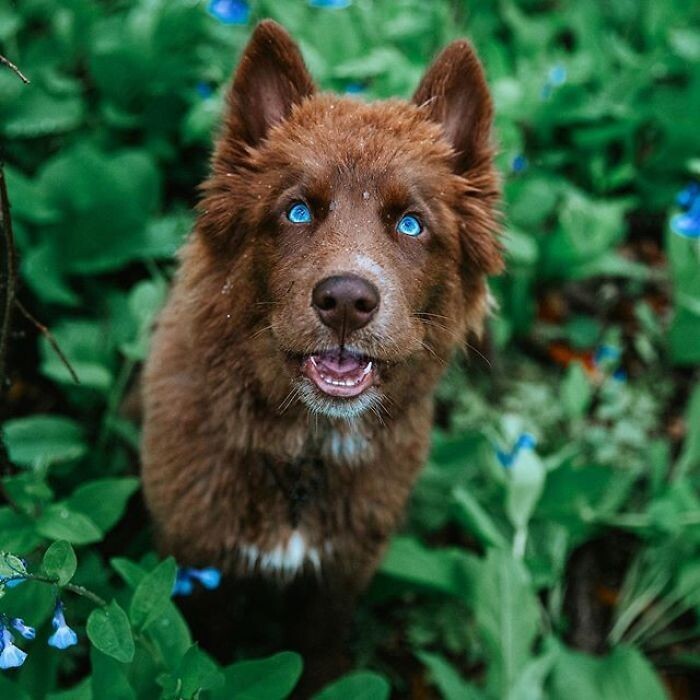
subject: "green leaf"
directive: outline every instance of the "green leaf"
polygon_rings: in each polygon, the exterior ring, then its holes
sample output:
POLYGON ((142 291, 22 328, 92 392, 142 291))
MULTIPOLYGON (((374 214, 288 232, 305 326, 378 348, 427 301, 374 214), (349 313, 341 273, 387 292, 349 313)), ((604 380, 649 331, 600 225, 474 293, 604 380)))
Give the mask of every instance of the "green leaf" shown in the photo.
POLYGON ((177 568, 174 558, 170 557, 158 565, 155 569, 145 575, 136 588, 130 606, 129 615, 132 623, 136 629, 142 629, 146 627, 163 613, 169 603, 175 580, 177 568))
POLYGON ((570 419, 578 419, 584 416, 592 398, 593 392, 590 382, 583 367, 580 363, 576 362, 571 364, 561 385, 561 396, 563 404, 567 414, 570 419))
POLYGON ((227 700, 234 697, 238 700, 257 700, 262 697, 268 700, 282 700, 288 696, 297 684, 302 672, 302 659, 298 654, 291 652, 282 652, 266 658, 247 661, 239 661, 229 666, 224 670, 225 684, 223 688, 213 693, 212 700, 227 700))
POLYGON ((117 602, 113 600, 106 606, 94 609, 87 620, 87 633, 90 640, 97 649, 108 656, 122 663, 130 663, 134 657, 135 647, 130 625, 126 614, 117 602))
POLYGON ((8 506, 0 506, 0 551, 10 551, 19 554, 26 554, 39 544, 42 538, 36 534, 34 521, 27 515, 15 511, 8 506))
POLYGON ((136 695, 128 680, 123 665, 112 658, 100 652, 97 648, 92 647, 90 655, 92 670, 92 694, 95 699, 124 700, 136 700, 136 695))
POLYGON ((22 560, 18 557, 10 553, 4 552, 0 552, 0 578, 5 578, 27 573, 26 568, 22 560))
POLYGON ((84 514, 103 532, 110 530, 121 518, 131 495, 139 489, 139 479, 131 477, 124 478, 109 478, 92 481, 77 488, 68 499, 66 503, 71 510, 84 514))
POLYGON ((417 652, 418 658, 428 667, 433 682, 438 688, 444 700, 484 700, 485 696, 477 687, 465 681, 451 664, 446 661, 441 655, 425 652, 417 652))
POLYGON ((660 680, 649 663, 639 651, 630 647, 618 646, 606 657, 595 657, 572 651, 562 650, 558 657, 554 667, 551 700, 628 700, 669 700, 660 680))
POLYGON ((61 691, 54 693, 50 693, 45 700, 93 700, 92 685, 92 681, 91 677, 88 677, 70 689, 61 691))
POLYGON ((490 516, 469 491, 463 488, 458 488, 453 493, 456 517, 469 533, 486 546, 503 547, 507 545, 505 538, 490 516))
POLYGON ((313 700, 346 700, 350 697, 354 700, 388 700, 390 693, 390 685, 384 677, 374 672, 366 671, 356 671, 346 675, 327 686, 313 697, 313 700))
POLYGON ((460 549, 429 549, 413 538, 404 536, 394 537, 380 569, 382 573, 415 586, 462 597, 466 597, 470 588, 471 575, 477 559, 460 549))
POLYGON ((85 454, 87 449, 82 428, 76 421, 62 416, 36 414, 32 416, 8 421, 3 426, 4 439, 12 461, 19 465, 36 468, 79 458, 85 454))
POLYGON ((83 545, 100 541, 103 537, 103 533, 91 519, 81 513, 72 511, 65 503, 57 503, 46 509, 36 522, 36 532, 49 539, 64 540, 74 545, 83 545))
MULTIPOLYGON (((179 665, 178 671, 171 676, 159 680, 167 692, 174 694, 178 698, 183 698, 187 699, 199 697, 199 693, 204 690, 210 691, 224 687, 224 676, 215 663, 194 644, 185 653, 179 665)), ((239 697, 233 694, 228 697, 239 697)))
POLYGON ((510 552, 502 550, 491 550, 475 575, 475 616, 478 629, 489 660, 488 675, 488 685, 492 693, 503 698, 531 657, 531 648, 539 628, 539 607, 527 573, 521 563, 513 558, 510 552))
POLYGON ((61 540, 53 543, 47 550, 44 555, 42 563, 42 567, 47 576, 57 578, 59 585, 63 586, 70 582, 74 575, 77 567, 77 559, 74 551, 71 545, 66 541, 61 540))

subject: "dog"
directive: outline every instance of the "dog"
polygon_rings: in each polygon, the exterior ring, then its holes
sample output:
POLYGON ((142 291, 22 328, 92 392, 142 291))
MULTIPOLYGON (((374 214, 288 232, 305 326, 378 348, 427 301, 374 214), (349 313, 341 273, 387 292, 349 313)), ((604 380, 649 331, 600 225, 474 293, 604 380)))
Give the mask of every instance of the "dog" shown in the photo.
POLYGON ((142 478, 146 502, 155 524, 160 549, 183 564, 218 566, 233 580, 268 580, 281 589, 292 589, 300 579, 310 582, 312 602, 327 601, 326 613, 302 619, 319 649, 338 634, 311 620, 344 621, 357 596, 367 587, 400 520, 415 480, 427 456, 433 416, 433 392, 448 362, 470 333, 480 334, 489 305, 486 278, 504 267, 498 233, 499 180, 493 164, 492 103, 481 64, 467 41, 453 41, 429 67, 411 101, 393 100, 374 103, 318 92, 295 43, 281 26, 267 19, 256 27, 237 67, 193 232, 181 251, 179 270, 155 330, 143 380, 142 478))

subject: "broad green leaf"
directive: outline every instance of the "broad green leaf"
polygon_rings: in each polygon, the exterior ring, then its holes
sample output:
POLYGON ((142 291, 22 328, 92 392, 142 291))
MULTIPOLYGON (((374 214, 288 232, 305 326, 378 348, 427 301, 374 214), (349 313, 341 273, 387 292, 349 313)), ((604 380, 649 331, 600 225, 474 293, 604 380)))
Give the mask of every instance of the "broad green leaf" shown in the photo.
POLYGON ((93 645, 102 653, 122 663, 129 663, 133 660, 135 648, 130 624, 126 614, 115 600, 106 606, 94 609, 88 618, 86 630, 89 638, 93 645))
POLYGON ((36 533, 34 521, 27 515, 17 512, 8 506, 0 506, 0 551, 6 551, 18 554, 25 554, 41 543, 41 537, 36 533))
POLYGON ((47 576, 57 578, 59 585, 63 586, 70 582, 74 575, 77 567, 77 559, 74 551, 71 545, 66 541, 61 540, 53 543, 47 550, 44 555, 42 563, 42 567, 47 576))
POLYGON ((88 677, 70 689, 52 693, 47 696, 46 700, 93 700, 94 697, 92 691, 92 681, 91 677, 88 677))
POLYGON ((229 666, 224 670, 225 684, 223 688, 213 692, 212 696, 213 700, 227 700, 234 697, 238 700, 256 700, 261 697, 270 700, 282 700, 288 696, 297 684, 302 672, 302 659, 298 654, 290 652, 282 652, 266 658, 237 662, 229 666))
POLYGON ((111 657, 100 652, 97 648, 93 647, 90 653, 90 657, 92 669, 92 694, 94 699, 125 700, 136 700, 136 695, 127 678, 126 671, 123 665, 111 657))
POLYGON ((109 478, 96 480, 78 487, 68 499, 66 503, 71 510, 82 513, 95 523, 102 532, 107 532, 117 523, 123 514, 127 503, 132 494, 139 488, 139 480, 132 477, 124 478, 109 478))
POLYGON ((135 589, 130 606, 129 616, 134 627, 139 630, 145 628, 164 612, 170 600, 175 580, 177 567, 174 558, 170 557, 144 576, 135 589))
POLYGON ((380 567, 382 573, 415 586, 462 597, 467 597, 470 590, 471 578, 477 558, 459 549, 429 549, 412 537, 400 536, 393 539, 388 552, 380 567))
POLYGON ((100 541, 103 537, 103 533, 92 520, 83 514, 72 510, 64 503, 57 503, 46 509, 36 522, 36 531, 41 535, 50 539, 62 539, 74 545, 84 545, 100 541))
POLYGON ((488 673, 488 685, 492 693, 504 698, 532 656, 531 649, 539 628, 539 612, 538 603, 528 575, 521 562, 513 558, 510 552, 503 550, 491 550, 475 575, 475 617, 480 636, 489 660, 488 673))
POLYGON ((460 488, 452 492, 455 505, 454 509, 456 518, 466 529, 473 536, 486 546, 503 547, 507 545, 505 538, 491 517, 475 498, 466 489, 460 488))
POLYGON ((76 421, 62 416, 36 414, 32 416, 8 421, 3 426, 4 439, 12 461, 16 464, 34 468, 79 458, 84 455, 87 449, 82 428, 76 421))
POLYGON ((660 680, 649 663, 639 651, 630 647, 618 646, 607 657, 595 657, 572 651, 563 650, 558 656, 554 667, 551 700, 616 700, 669 700, 660 680))
MULTIPOLYGON (((175 697, 187 699, 199 697, 200 691, 220 689, 224 684, 224 676, 215 663, 202 651, 195 644, 189 648, 183 657, 176 672, 169 677, 159 680, 167 692, 173 693, 175 697)), ((233 693, 230 697, 239 697, 233 693)))
POLYGON ((417 652, 418 658, 428 667, 433 682, 439 689, 444 700, 485 700, 484 694, 475 686, 463 679, 455 668, 440 655, 426 652, 417 652))
POLYGON ((356 671, 346 675, 327 686, 313 697, 313 700, 346 700, 351 697, 355 700, 388 700, 390 693, 390 685, 384 677, 374 672, 366 671, 356 671))
POLYGON ((561 396, 563 404, 567 414, 570 419, 580 419, 585 413, 590 403, 592 397, 593 391, 589 380, 584 369, 580 363, 576 362, 571 364, 561 385, 561 396))

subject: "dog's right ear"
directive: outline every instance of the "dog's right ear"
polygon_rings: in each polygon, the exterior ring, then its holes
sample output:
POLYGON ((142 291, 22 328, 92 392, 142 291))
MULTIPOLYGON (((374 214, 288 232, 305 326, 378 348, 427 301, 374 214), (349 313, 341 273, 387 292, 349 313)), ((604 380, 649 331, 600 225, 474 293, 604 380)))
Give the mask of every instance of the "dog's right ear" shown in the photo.
POLYGON ((238 66, 228 100, 227 137, 240 140, 248 146, 256 146, 266 135, 270 128, 288 116, 293 106, 314 92, 315 86, 302 58, 299 48, 282 26, 271 20, 263 20, 255 29, 244 51, 238 66))

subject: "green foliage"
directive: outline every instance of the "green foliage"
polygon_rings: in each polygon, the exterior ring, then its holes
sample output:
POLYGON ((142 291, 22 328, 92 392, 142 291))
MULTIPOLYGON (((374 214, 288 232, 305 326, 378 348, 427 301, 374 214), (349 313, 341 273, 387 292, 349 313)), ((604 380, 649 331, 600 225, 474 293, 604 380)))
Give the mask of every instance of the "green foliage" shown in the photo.
POLYGON ((410 95, 432 54, 456 36, 469 36, 483 58, 496 105, 497 162, 503 174, 507 274, 491 283, 500 310, 491 322, 493 373, 485 378, 477 351, 468 372, 455 364, 439 392, 440 417, 431 457, 417 487, 406 527, 393 541, 358 618, 354 651, 357 670, 323 690, 316 698, 384 698, 427 683, 448 700, 627 699, 666 697, 660 673, 697 666, 700 652, 700 497, 700 388, 693 385, 700 356, 700 249, 697 239, 679 236, 673 225, 677 192, 700 174, 697 129, 700 106, 700 15, 688 2, 503 2, 356 0, 341 10, 314 7, 304 0, 251 2, 249 25, 224 25, 207 11, 208 2, 184 0, 0 0, 0 53, 14 60, 33 81, 26 87, 8 70, 0 69, 0 134, 20 258, 21 299, 48 326, 81 380, 77 385, 46 337, 15 338, 13 386, 2 437, 18 472, 3 477, 0 516, 0 616, 19 617, 38 631, 23 669, 0 671, 0 697, 63 700, 170 698, 282 700, 296 688, 304 661, 291 651, 221 667, 198 646, 171 595, 176 574, 175 560, 158 561, 147 532, 132 532, 126 514, 135 491, 139 431, 124 404, 169 284, 174 253, 192 226, 192 211, 231 72, 254 21, 270 15, 292 31, 321 87, 365 99, 410 95), (46 645, 57 596, 80 641, 64 651, 46 645), (577 604, 605 620, 586 646, 577 604), (596 657, 575 646, 605 651, 596 657))

